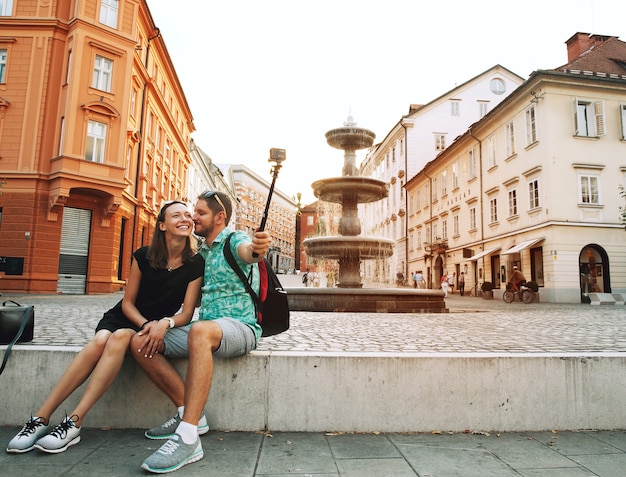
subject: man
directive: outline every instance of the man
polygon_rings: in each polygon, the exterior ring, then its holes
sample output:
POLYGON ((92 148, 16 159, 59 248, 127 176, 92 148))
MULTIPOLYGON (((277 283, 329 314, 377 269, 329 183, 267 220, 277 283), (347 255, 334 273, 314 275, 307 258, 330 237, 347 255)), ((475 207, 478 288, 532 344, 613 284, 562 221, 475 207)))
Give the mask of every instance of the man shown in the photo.
POLYGON ((517 266, 513 266, 513 272, 511 276, 510 281, 512 283, 513 287, 513 291, 517 292, 519 289, 520 285, 526 282, 526 280, 523 274, 519 271, 517 266))
POLYGON ((461 296, 464 296, 465 280, 465 276, 464 272, 461 272, 459 276, 459 291, 461 296))
MULTIPOLYGON (((199 435, 209 431, 203 411, 210 389, 213 371, 213 356, 226 357, 242 356, 255 349, 262 330, 257 322, 254 303, 239 278, 226 261, 223 253, 224 241, 232 231, 227 227, 232 211, 232 205, 227 195, 219 192, 207 191, 198 197, 193 216, 195 234, 206 239, 199 252, 205 259, 204 283, 198 321, 186 326, 168 329, 161 349, 153 350, 147 336, 140 332, 133 339, 131 347, 134 357, 150 378, 172 401, 178 408, 178 413, 163 425, 146 431, 145 436, 152 439, 168 439, 164 445, 144 461, 142 467, 150 472, 161 473, 174 471, 185 465, 202 459, 203 451, 199 435), (189 357, 185 383, 167 358, 189 357)), ((252 273, 252 288, 258 292, 259 286, 258 264, 268 252, 270 241, 268 232, 256 232, 252 240, 245 232, 235 232, 231 239, 231 249, 236 260, 246 276, 252 273)))

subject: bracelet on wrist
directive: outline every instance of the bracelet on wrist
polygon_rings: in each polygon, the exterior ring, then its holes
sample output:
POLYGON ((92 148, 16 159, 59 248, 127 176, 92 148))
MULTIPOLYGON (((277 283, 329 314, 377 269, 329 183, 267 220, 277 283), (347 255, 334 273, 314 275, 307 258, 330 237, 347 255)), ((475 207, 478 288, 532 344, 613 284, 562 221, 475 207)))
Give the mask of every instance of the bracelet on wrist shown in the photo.
POLYGON ((147 324, 148 324, 149 320, 146 320, 140 327, 141 330, 143 330, 147 324))

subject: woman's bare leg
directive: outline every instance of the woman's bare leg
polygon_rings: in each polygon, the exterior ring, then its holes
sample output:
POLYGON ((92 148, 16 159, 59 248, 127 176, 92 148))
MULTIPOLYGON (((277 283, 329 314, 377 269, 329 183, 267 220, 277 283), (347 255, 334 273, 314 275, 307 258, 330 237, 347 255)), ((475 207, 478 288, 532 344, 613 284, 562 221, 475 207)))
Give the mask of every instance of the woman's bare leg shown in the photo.
POLYGON ((107 341, 103 352, 91 374, 90 378, 84 393, 77 406, 71 414, 73 420, 79 428, 85 416, 102 395, 107 391, 119 373, 123 363, 131 339, 135 332, 130 329, 119 329, 112 334, 107 341))
POLYGON ((111 332, 107 330, 99 330, 91 340, 73 359, 40 408, 34 415, 43 418, 48 425, 50 417, 63 401, 73 393, 78 387, 84 383, 96 366, 103 353, 111 332))

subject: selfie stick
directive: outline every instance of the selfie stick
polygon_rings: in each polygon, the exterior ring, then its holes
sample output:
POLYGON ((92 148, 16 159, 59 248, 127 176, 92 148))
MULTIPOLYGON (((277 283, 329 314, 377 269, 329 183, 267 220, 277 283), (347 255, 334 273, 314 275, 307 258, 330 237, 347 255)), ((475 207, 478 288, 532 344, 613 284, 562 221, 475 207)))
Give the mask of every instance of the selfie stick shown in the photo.
MULTIPOLYGON (((268 216, 274 188, 278 173, 282 166, 282 162, 286 159, 286 151, 283 149, 272 148, 270 151, 270 157, 267 161, 276 163, 272 167, 271 172, 273 176, 268 195, 264 212, 258 231, 264 231, 268 216)), ((253 252, 253 257, 257 258, 259 254, 253 252)))

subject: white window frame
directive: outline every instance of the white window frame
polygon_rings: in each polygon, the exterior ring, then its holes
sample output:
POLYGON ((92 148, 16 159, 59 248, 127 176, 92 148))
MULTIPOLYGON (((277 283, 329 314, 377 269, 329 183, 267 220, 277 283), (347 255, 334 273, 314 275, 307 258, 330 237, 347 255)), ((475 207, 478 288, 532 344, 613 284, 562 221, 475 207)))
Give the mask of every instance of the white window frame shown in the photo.
POLYGON ((437 133, 436 132, 434 136, 435 144, 435 150, 438 151, 443 151, 446 147, 446 139, 445 134, 437 133))
POLYGON ((486 101, 478 101, 479 111, 479 118, 481 118, 485 116, 489 111, 488 107, 489 105, 490 104, 486 101))
POLYGON ((604 104, 603 101, 597 101, 575 98, 574 101, 574 114, 575 136, 584 137, 599 137, 605 135, 604 104))
POLYGON ((448 171, 444 170, 441 175, 441 196, 443 197, 447 195, 447 172, 448 171))
POLYGON ((474 230, 477 228, 476 221, 476 207, 471 207, 469 210, 469 230, 474 230))
POLYGON ((442 223, 442 238, 443 240, 447 240, 448 236, 448 231, 447 220, 443 220, 442 223))
POLYGON ((540 207, 539 192, 539 179, 534 179, 528 182, 529 198, 529 210, 536 209, 540 207))
POLYGON ((458 174, 459 168, 458 161, 452 164, 452 189, 454 190, 458 188, 459 186, 459 172, 458 174))
POLYGON ((496 166, 496 139, 495 134, 487 138, 487 153, 488 169, 492 168, 496 166))
POLYGON ((107 128, 107 124, 92 120, 88 121, 87 139, 86 144, 85 159, 92 162, 100 163, 104 163, 107 128))
POLYGON ((459 222, 459 215, 454 215, 453 218, 453 236, 457 236, 460 235, 459 222))
POLYGON ((100 15, 99 21, 103 24, 108 26, 112 28, 116 28, 117 24, 119 5, 119 0, 101 0, 100 15))
POLYGON ((112 75, 113 61, 103 56, 95 54, 92 82, 91 87, 102 91, 109 92, 111 91, 111 83, 112 75))
POLYGON ((489 201, 490 223, 491 224, 497 223, 498 221, 498 214, 497 197, 491 197, 489 201))
POLYGON ((417 233, 417 248, 420 249, 422 248, 422 232, 420 229, 417 233))
POLYGON ((518 206, 517 189, 512 189, 508 191, 508 194, 509 217, 513 217, 518 215, 518 206))
POLYGON ((599 175, 591 174, 579 174, 579 178, 578 182, 579 188, 579 204, 584 205, 601 205, 600 186, 600 180, 599 175))
POLYGON ((0 0, 0 16, 10 16, 12 15, 13 5, 13 0, 0 0))
POLYGON ((136 117, 136 113, 137 101, 138 91, 134 87, 131 89, 130 106, 130 113, 132 117, 136 117))
POLYGON ((468 151, 468 179, 472 179, 476 177, 476 164, 475 149, 473 148, 468 151))
POLYGON ((512 121, 507 123, 505 127, 506 145, 506 157, 508 158, 513 156, 516 154, 515 139, 515 133, 514 122, 512 121))
POLYGON ((438 197, 437 196, 437 178, 433 178, 432 181, 432 202, 437 201, 438 197))
POLYGON ((452 100, 450 101, 451 109, 451 116, 456 117, 460 116, 460 101, 458 100, 452 100))
POLYGON ((622 140, 626 140, 626 103, 620 103, 619 105, 620 109, 621 131, 621 138, 622 140))
POLYGON ((537 142, 536 117, 536 113, 535 106, 533 103, 525 112, 526 139, 526 145, 527 147, 537 142))
POLYGON ((7 68, 8 50, 6 49, 0 49, 0 84, 2 84, 6 83, 6 72, 7 68))

